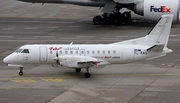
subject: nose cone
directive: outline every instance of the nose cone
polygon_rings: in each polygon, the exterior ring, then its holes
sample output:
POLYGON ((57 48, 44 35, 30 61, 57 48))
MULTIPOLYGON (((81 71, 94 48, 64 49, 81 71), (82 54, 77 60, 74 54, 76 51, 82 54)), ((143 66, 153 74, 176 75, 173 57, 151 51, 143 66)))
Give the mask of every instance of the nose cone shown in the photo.
POLYGON ((4 63, 9 63, 10 60, 9 57, 5 57, 3 60, 4 63))

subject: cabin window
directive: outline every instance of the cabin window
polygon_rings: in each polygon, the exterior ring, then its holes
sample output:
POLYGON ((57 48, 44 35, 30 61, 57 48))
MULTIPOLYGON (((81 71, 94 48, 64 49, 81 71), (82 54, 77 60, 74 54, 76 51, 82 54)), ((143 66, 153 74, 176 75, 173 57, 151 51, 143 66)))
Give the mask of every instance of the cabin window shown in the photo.
POLYGON ((116 54, 116 51, 114 49, 113 53, 116 54))
POLYGON ((18 49, 14 52, 19 53, 24 49, 18 49))
POLYGON ((96 53, 94 52, 96 51, 92 51, 92 54, 96 53))
POLYGON ((78 51, 76 51, 76 54, 78 54, 78 51))
POLYGON ((110 54, 110 51, 108 51, 108 54, 110 54))
POLYGON ((105 54, 105 51, 103 49, 103 54, 105 54))
POLYGON ((24 49, 21 53, 29 53, 29 50, 28 49, 24 49))
POLYGON ((73 54, 73 51, 70 51, 71 54, 73 54))
POLYGON ((65 51, 65 54, 68 54, 68 51, 65 51))
POLYGON ((81 54, 84 54, 84 51, 82 49, 81 54))
POLYGON ((98 54, 100 54, 100 51, 97 51, 98 54))
POLYGON ((89 51, 87 51, 87 54, 89 54, 89 51))
POLYGON ((62 54, 62 51, 58 52, 61 54, 62 54))

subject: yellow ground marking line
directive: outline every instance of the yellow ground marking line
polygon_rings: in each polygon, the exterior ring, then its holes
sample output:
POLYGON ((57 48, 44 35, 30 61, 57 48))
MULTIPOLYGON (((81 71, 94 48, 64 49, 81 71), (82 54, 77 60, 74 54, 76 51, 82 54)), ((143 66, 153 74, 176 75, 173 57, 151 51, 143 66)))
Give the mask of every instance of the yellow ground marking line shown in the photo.
POLYGON ((30 79, 29 79, 11 79, 12 82, 23 83, 32 83, 37 81, 30 79))
MULTIPOLYGON (((19 77, 13 78, 9 77, 5 78, 7 77, 2 77, 1 76, 0 81, 7 80, 5 81, 10 81, 18 83, 33 83, 38 81, 53 82, 64 82, 68 81, 59 77, 53 77, 55 78, 51 77, 25 77, 21 76, 19 77)), ((123 76, 130 77, 134 77, 149 76, 180 76, 180 73, 166 73, 162 74, 164 73, 161 73, 157 74, 159 73, 149 74, 135 74, 131 73, 133 74, 94 74, 94 77, 99 77, 110 76, 125 77, 123 76)), ((65 75, 61 76, 64 78, 68 78, 72 76, 65 75)))
POLYGON ((36 80, 27 78, 18 78, 14 79, 8 78, 0 78, 0 80, 9 80, 13 82, 22 83, 33 83, 37 81, 37 79, 39 79, 46 82, 64 82, 67 81, 61 78, 37 78, 36 80))
POLYGON ((66 80, 59 78, 43 78, 45 79, 40 79, 47 82, 65 82, 66 80))

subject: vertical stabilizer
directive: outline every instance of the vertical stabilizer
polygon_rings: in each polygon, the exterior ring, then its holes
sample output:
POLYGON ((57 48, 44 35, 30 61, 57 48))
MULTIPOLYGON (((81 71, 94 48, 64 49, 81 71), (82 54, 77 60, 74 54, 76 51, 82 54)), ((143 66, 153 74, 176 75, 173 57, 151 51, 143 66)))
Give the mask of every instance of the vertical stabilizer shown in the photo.
POLYGON ((171 27, 173 19, 173 14, 165 14, 161 16, 161 18, 154 28, 153 28, 145 38, 144 44, 148 46, 159 45, 164 45, 164 47, 167 47, 167 45, 169 37, 171 27))

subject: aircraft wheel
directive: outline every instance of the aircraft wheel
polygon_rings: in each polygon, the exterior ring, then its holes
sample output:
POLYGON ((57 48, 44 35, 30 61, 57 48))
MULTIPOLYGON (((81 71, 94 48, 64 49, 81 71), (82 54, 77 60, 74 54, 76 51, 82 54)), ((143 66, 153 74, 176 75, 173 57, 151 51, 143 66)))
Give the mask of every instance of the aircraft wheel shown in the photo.
POLYGON ((111 24, 110 18, 108 17, 104 17, 103 19, 103 23, 107 25, 111 24))
POLYGON ((23 67, 20 67, 19 74, 19 76, 22 76, 23 74, 23 67))
POLYGON ((74 70, 78 73, 81 72, 81 68, 77 68, 74 70))
POLYGON ((102 17, 100 16, 95 16, 93 19, 93 23, 96 25, 103 23, 102 22, 102 17))
POLYGON ((19 76, 22 76, 23 74, 23 72, 21 70, 19 73, 19 76))
POLYGON ((91 74, 90 73, 86 73, 84 74, 85 78, 90 78, 91 74))

